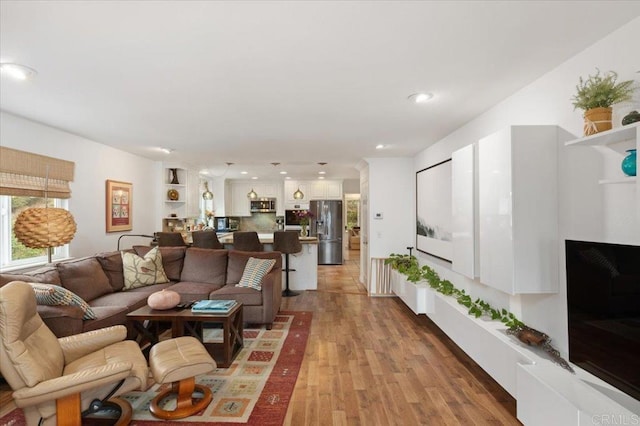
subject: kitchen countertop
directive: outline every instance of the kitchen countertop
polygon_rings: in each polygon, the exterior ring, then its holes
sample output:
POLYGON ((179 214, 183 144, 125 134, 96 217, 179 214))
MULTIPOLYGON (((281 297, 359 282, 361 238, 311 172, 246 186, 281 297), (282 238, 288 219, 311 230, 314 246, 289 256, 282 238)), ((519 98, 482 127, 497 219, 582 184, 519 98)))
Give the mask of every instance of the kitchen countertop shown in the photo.
MULTIPOLYGON (((258 236, 261 243, 266 244, 273 244, 273 233, 259 233, 258 236)), ((223 244, 233 244, 233 233, 230 233, 219 238, 219 241, 223 244)), ((301 244, 317 244, 318 241, 316 237, 300 237, 301 244)))

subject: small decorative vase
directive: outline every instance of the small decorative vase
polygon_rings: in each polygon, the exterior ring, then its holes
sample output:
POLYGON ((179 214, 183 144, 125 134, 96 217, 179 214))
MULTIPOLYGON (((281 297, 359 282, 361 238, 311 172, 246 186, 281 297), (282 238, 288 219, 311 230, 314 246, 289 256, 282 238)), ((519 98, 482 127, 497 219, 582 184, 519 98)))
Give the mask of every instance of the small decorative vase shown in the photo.
POLYGON ((587 136, 595 134, 604 131, 612 129, 612 108, 610 107, 606 108, 600 107, 587 110, 584 114, 584 135, 587 136))
POLYGON ((636 149, 630 149, 626 151, 628 154, 623 160, 621 164, 621 168, 624 173, 628 176, 636 176, 637 170, 636 159, 637 155, 636 153, 636 149))
POLYGON ((170 168, 171 178, 170 184, 179 184, 178 176, 177 172, 177 168, 170 168))
POLYGON ((301 225, 301 229, 300 234, 301 237, 307 237, 307 225, 301 225))

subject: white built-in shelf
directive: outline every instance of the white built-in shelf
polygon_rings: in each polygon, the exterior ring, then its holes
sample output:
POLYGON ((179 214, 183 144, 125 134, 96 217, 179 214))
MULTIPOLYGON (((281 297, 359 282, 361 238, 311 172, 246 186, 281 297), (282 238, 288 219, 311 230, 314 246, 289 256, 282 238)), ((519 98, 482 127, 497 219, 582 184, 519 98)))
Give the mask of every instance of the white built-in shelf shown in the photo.
POLYGON ((608 145, 636 138, 636 132, 640 126, 640 122, 638 123, 634 123, 629 125, 588 136, 581 138, 565 142, 565 146, 599 146, 608 145))
POLYGON ((184 184, 166 184, 167 187, 181 188, 185 188, 187 186, 184 184))
POLYGON ((166 203, 172 203, 179 204, 184 203, 187 201, 175 200, 165 200, 166 203))
POLYGON ((636 177, 632 176, 625 176, 627 177, 612 179, 601 179, 597 182, 600 184, 632 184, 636 182, 636 177))

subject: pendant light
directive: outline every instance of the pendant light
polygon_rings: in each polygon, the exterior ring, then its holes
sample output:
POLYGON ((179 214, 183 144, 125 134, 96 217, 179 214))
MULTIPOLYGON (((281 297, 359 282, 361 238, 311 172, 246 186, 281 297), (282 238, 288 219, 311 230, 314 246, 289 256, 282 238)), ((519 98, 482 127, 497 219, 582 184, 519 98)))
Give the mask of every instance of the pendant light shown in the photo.
POLYGON ((214 196, 214 194, 209 190, 207 181, 205 181, 204 184, 205 191, 203 192, 202 197, 205 200, 212 200, 214 196))
POLYGON ((45 248, 47 252, 48 263, 52 263, 52 248, 61 246, 70 242, 73 238, 76 232, 77 228, 75 221, 71 213, 64 209, 60 208, 49 207, 48 197, 49 167, 48 165, 45 178, 44 199, 44 208, 32 207, 21 212, 18 216, 14 224, 14 233, 17 239, 25 246, 31 248, 45 248))
POLYGON ((252 188, 250 192, 247 195, 248 198, 254 200, 252 199, 256 199, 258 196, 259 195, 255 192, 253 188, 252 188))
POLYGON ((299 200, 304 198, 304 194, 300 189, 298 186, 297 192, 296 190, 293 195, 294 199, 299 200))

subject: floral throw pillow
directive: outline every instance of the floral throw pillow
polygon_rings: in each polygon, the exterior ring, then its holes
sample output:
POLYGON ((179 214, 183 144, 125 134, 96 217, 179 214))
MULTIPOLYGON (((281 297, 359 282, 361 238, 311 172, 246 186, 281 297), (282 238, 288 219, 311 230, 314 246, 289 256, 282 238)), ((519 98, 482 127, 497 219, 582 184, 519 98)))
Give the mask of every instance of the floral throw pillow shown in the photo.
POLYGON ((261 259, 250 257, 246 264, 242 277, 236 287, 243 287, 252 288, 259 291, 261 290, 261 283, 264 276, 269 273, 276 263, 276 259, 261 259))
POLYGON ((81 308, 84 313, 83 320, 96 319, 96 315, 87 302, 77 295, 69 290, 58 285, 38 283, 30 283, 35 293, 37 304, 41 305, 60 306, 77 306, 81 308))
POLYGON ((155 247, 143 257, 133 253, 122 252, 124 283, 123 291, 154 284, 164 283, 169 282, 164 270, 162 262, 162 256, 158 247, 155 247))

